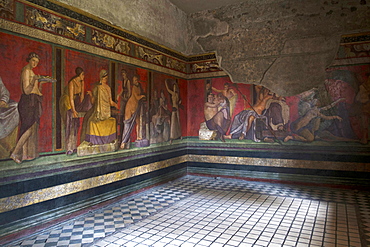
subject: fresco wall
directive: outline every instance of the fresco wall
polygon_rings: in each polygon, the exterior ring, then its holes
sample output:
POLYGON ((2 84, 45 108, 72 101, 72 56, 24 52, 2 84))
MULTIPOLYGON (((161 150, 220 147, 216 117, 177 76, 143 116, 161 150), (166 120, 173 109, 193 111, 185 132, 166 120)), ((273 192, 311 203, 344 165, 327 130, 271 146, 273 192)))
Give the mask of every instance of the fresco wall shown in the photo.
POLYGON ((189 108, 194 109, 196 114, 189 114, 189 123, 191 123, 189 130, 190 135, 199 137, 204 140, 219 140, 225 143, 228 139, 245 140, 250 140, 257 143, 291 142, 302 143, 311 143, 315 146, 315 141, 353 143, 368 144, 368 113, 367 105, 369 94, 367 89, 369 82, 368 77, 369 65, 356 66, 332 68, 328 69, 328 78, 321 87, 315 88, 295 96, 283 97, 262 86, 239 84, 233 84, 228 77, 191 81, 189 91, 197 92, 198 97, 190 96, 190 104, 189 108))
MULTIPOLYGON (((12 158, 16 163, 37 158, 40 154, 65 153, 69 155, 77 154, 81 156, 127 149, 131 146, 143 147, 158 143, 168 142, 188 136, 197 137, 201 140, 219 140, 223 142, 230 140, 250 140, 256 143, 314 143, 318 141, 368 144, 369 134, 368 92, 369 76, 369 41, 356 41, 353 37, 350 44, 343 41, 333 66, 327 68, 327 79, 318 87, 295 96, 283 97, 262 86, 249 84, 233 83, 228 76, 205 79, 187 80, 135 66, 85 52, 56 46, 47 42, 27 38, 2 31, 0 39, 2 46, 0 52, 6 65, 0 68, 2 83, 2 94, 10 99, 12 103, 3 104, 4 119, 0 158, 5 159, 12 158), (30 99, 23 104, 23 116, 19 104, 23 95, 38 94, 40 99, 30 99), (101 92, 97 89, 100 84, 106 85, 101 92), (22 118, 24 123, 30 121, 29 126, 22 126, 22 118), (32 104, 36 100, 38 105, 32 104)), ((214 68, 206 65, 211 63, 191 63, 191 72, 196 73, 212 72, 214 68), (194 71, 194 67, 203 69, 194 71)), ((152 63, 159 64, 156 59, 152 63)))
POLYGON ((1 153, 1 159, 12 158, 15 162, 20 163, 25 160, 32 160, 38 157, 40 153, 50 153, 64 151, 68 156, 78 152, 80 156, 109 151, 115 151, 119 149, 127 149, 137 140, 136 146, 146 146, 150 145, 149 139, 153 143, 168 142, 186 136, 186 124, 180 124, 186 121, 186 80, 118 62, 91 54, 64 48, 56 48, 49 44, 6 33, 1 33, 0 39, 2 45, 1 54, 7 66, 2 66, 0 72, 2 80, 2 95, 8 95, 14 104, 10 106, 4 103, 3 112, 6 117, 2 129, 7 129, 10 124, 13 128, 5 134, 1 141, 2 146, 1 153), (23 95, 32 95, 39 94, 38 105, 33 104, 34 98, 19 106, 23 95), (22 122, 31 122, 29 127, 21 132, 22 122), (162 133, 166 133, 161 137, 156 136, 162 133), (37 119, 32 119, 33 115, 37 115, 37 119), (20 107, 24 107, 23 114, 20 107), (10 111, 16 112, 20 114, 14 114, 10 111), (30 116, 25 114, 33 112, 30 116), (31 88, 28 93, 27 87, 31 88))
MULTIPOLYGON (((6 1, 4 6, 0 2, 0 53, 3 59, 0 68, 0 168, 1 172, 0 193, 0 244, 14 238, 14 235, 33 226, 40 227, 57 218, 70 217, 75 213, 93 205, 100 204, 135 191, 182 176, 186 173, 184 154, 186 150, 180 140, 187 135, 187 87, 186 72, 190 67, 180 54, 168 52, 174 56, 154 50, 155 44, 141 45, 148 41, 137 39, 134 44, 117 35, 108 34, 105 29, 93 30, 92 26, 88 27, 34 6, 29 6, 23 2, 6 1)), ((100 22, 92 20, 92 24, 99 26, 100 22)), ((212 55, 207 55, 209 61, 213 61, 212 55)))
POLYGON ((260 85, 233 83, 229 77, 224 77, 196 80, 190 80, 189 85, 189 109, 193 109, 197 114, 189 114, 189 135, 198 137, 203 140, 219 140, 223 142, 230 140, 247 141, 257 143, 275 143, 291 145, 299 145, 305 143, 311 143, 311 145, 345 145, 368 144, 369 137, 370 61, 369 37, 368 33, 361 33, 356 35, 343 35, 338 50, 336 57, 330 66, 326 69, 326 79, 318 86, 300 94, 286 97, 279 95, 260 85))
POLYGON ((0 178, 0 238, 14 239, 13 235, 32 226, 40 226, 57 218, 70 216, 91 207, 145 188, 189 174, 240 177, 251 179, 268 179, 300 182, 335 183, 346 185, 350 182, 367 186, 369 147, 369 51, 370 37, 368 33, 342 36, 336 59, 326 70, 326 78, 317 87, 293 96, 285 97, 259 85, 234 83, 218 65, 214 53, 191 56, 186 56, 102 22, 82 12, 76 12, 47 1, 8 1, 0 2, 0 53, 2 60, 0 68, 0 178))
POLYGON ((325 78, 325 67, 329 66, 337 52, 340 39, 342 35, 353 34, 357 35, 362 32, 369 32, 369 1, 327 1, 307 0, 305 1, 264 1, 259 3, 244 1, 213 10, 206 10, 190 14, 189 18, 192 26, 191 31, 196 43, 193 47, 199 47, 205 51, 216 51, 218 56, 223 58, 220 65, 231 75, 234 82, 260 84, 281 95, 290 96, 296 95, 319 85, 325 78))
MULTIPOLYGON (((17 163, 27 160, 33 160, 41 155, 64 153, 71 155, 77 153, 81 156, 127 149, 133 143, 139 147, 149 146, 152 137, 152 143, 169 142, 187 135, 186 116, 187 85, 186 80, 187 73, 222 72, 216 62, 214 54, 187 57, 180 54, 89 17, 53 3, 18 1, 4 1, 0 6, 1 16, 1 54, 6 65, 1 67, 2 89, 7 98, 12 99, 12 114, 5 100, 2 106, 5 116, 9 116, 3 123, 3 129, 7 129, 1 136, 0 159, 6 160, 10 157, 17 163), (157 124, 153 123, 153 116, 164 107, 170 116, 165 122, 170 125, 169 138, 158 138, 149 131, 159 132, 157 124), (24 112, 29 113, 28 117, 17 112, 21 95, 35 94, 39 96, 37 107, 24 102, 24 112), (102 97, 102 93, 107 93, 99 104, 94 104, 95 99, 102 97), (139 93, 135 91, 134 76, 140 88, 139 93), (32 92, 23 92, 26 86, 34 87, 32 92), (97 84, 104 84, 105 90, 99 92, 97 84), (123 133, 126 120, 128 133, 123 133), (21 127, 28 120, 29 126, 21 127), (163 107, 156 109, 160 101, 163 107), (112 121, 110 129, 105 125, 112 121), (139 143, 134 143, 136 139, 143 140, 139 143), (34 60, 35 65, 31 65, 30 59, 34 60), (25 136, 21 136, 29 129, 25 136), (102 80, 105 73, 108 75, 102 80)), ((163 115, 154 121, 162 121, 163 115)))
POLYGON ((368 144, 368 91, 367 87, 369 75, 369 39, 367 34, 342 36, 336 59, 330 67, 326 68, 327 79, 317 87, 297 95, 286 97, 277 94, 262 86, 249 84, 235 83, 223 73, 212 54, 195 57, 187 57, 139 38, 135 38, 121 30, 112 28, 95 20, 79 16, 75 19, 70 18, 68 10, 55 4, 49 6, 50 10, 22 1, 7 1, 1 6, 4 29, 1 33, 1 53, 5 65, 0 68, 3 92, 14 101, 9 105, 3 103, 4 119, 0 158, 4 160, 11 158, 17 163, 35 159, 41 155, 61 154, 83 156, 128 149, 132 147, 146 147, 152 144, 172 142, 183 137, 197 137, 201 140, 220 140, 224 142, 248 140, 254 143, 311 143, 315 141, 360 143, 368 144), (30 29, 19 31, 15 25, 21 25, 30 29), (84 50, 78 45, 88 44, 84 50), (45 36, 36 36, 37 31, 45 36))

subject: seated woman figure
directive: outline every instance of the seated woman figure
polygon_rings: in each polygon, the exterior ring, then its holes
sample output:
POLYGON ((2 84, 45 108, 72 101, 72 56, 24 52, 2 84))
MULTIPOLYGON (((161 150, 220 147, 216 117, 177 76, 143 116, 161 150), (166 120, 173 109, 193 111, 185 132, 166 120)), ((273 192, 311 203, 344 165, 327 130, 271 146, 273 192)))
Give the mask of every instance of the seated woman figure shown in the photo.
POLYGON ((19 115, 17 107, 18 103, 10 99, 10 95, 2 80, 0 76, 0 159, 9 157, 11 150, 13 150, 16 144, 18 131, 19 115))
POLYGON ((116 123, 116 119, 111 116, 111 106, 118 108, 117 104, 112 100, 111 92, 111 88, 107 85, 108 78, 108 74, 106 70, 101 70, 100 75, 100 80, 94 88, 92 94, 92 99, 93 107, 89 110, 85 116, 84 121, 84 128, 82 133, 85 138, 84 139, 92 145, 99 145, 113 142, 117 139, 116 123))
POLYGON ((65 145, 66 153, 70 155, 77 151, 77 136, 79 129, 80 125, 79 112, 87 112, 91 107, 91 91, 87 92, 85 97, 84 84, 84 77, 85 75, 83 69, 78 66, 75 71, 76 75, 70 79, 66 87, 65 88, 60 100, 60 111, 62 118, 63 123, 65 127, 65 145))

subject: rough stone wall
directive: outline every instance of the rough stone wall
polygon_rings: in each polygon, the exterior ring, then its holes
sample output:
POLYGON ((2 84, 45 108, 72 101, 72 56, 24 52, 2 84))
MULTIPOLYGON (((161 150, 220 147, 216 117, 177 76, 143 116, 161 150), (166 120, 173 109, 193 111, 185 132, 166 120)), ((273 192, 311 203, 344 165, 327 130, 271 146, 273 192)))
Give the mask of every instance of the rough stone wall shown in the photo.
POLYGON ((154 41, 169 48, 187 54, 188 33, 186 29, 188 20, 187 15, 167 0, 135 0, 129 1, 107 0, 56 0, 58 1, 82 10, 107 21, 112 24, 154 41))
POLYGON ((323 84, 325 77, 325 70, 332 62, 336 55, 340 40, 340 36, 344 34, 356 33, 370 30, 370 1, 358 0, 349 1, 343 0, 284 0, 276 1, 268 0, 264 1, 252 0, 237 4, 231 5, 211 11, 205 11, 189 15, 190 25, 188 29, 193 42, 188 45, 193 53, 215 51, 223 69, 228 72, 234 82, 261 84, 281 95, 294 95, 323 84))

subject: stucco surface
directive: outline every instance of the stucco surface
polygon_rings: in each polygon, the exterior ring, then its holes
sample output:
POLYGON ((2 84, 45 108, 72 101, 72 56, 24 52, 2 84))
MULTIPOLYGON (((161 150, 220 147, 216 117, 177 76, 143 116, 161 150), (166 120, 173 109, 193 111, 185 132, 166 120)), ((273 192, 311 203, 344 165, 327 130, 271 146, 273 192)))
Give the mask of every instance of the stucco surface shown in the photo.
POLYGON ((215 52, 220 65, 230 76, 233 82, 261 84, 283 96, 295 95, 312 88, 323 84, 326 77, 326 68, 333 64, 338 50, 341 35, 370 31, 370 1, 358 0, 351 1, 343 0, 308 0, 304 1, 294 0, 262 1, 252 0, 225 6, 212 10, 207 10, 187 15, 168 0, 137 0, 120 2, 116 0, 99 1, 95 0, 57 0, 63 3, 76 7, 104 19, 117 26, 145 37, 157 43, 187 55, 215 52))
POLYGON ((135 0, 129 1, 107 0, 103 1, 97 0, 56 0, 58 1, 82 10, 105 20, 119 27, 137 34, 176 51, 186 54, 187 50, 188 37, 187 26, 188 19, 185 13, 167 0, 135 0))
POLYGON ((192 44, 195 53, 201 51, 206 52, 215 51, 221 62, 221 67, 228 72, 234 82, 261 84, 275 92, 285 96, 297 94, 314 87, 322 84, 326 77, 325 69, 332 64, 338 49, 341 35, 370 30, 370 4, 362 1, 319 1, 315 0, 301 1, 289 1, 254 1, 231 5, 212 10, 195 13, 190 15, 191 22, 190 35, 196 44, 192 44))

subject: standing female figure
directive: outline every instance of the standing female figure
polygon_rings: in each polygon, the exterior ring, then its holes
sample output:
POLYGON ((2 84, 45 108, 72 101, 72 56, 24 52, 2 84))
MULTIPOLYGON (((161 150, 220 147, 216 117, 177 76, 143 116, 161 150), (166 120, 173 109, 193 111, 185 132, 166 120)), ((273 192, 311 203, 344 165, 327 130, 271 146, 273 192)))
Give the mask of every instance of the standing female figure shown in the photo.
POLYGON ((173 90, 169 89, 168 82, 172 80, 166 78, 165 83, 165 85, 167 90, 171 96, 172 104, 171 122, 170 129, 170 141, 172 144, 172 141, 176 139, 181 138, 181 128, 179 112, 179 108, 181 104, 181 101, 179 93, 179 88, 177 83, 175 81, 173 84, 173 90))
POLYGON ((42 110, 42 84, 51 80, 45 80, 41 77, 33 72, 33 69, 38 65, 40 58, 36 53, 31 52, 28 56, 26 60, 29 63, 22 69, 21 78, 21 87, 22 93, 21 98, 18 104, 18 109, 20 117, 20 131, 19 133, 20 137, 14 150, 10 157, 16 162, 20 163, 24 160, 31 160, 36 158, 39 156, 38 147, 38 132, 42 110))
POLYGON ((146 99, 146 97, 140 83, 140 79, 139 75, 134 75, 132 80, 133 84, 132 86, 131 95, 127 102, 125 112, 123 124, 124 124, 122 135, 122 139, 120 149, 126 149, 130 148, 130 140, 131 134, 136 123, 137 140, 142 140, 142 133, 141 129, 142 125, 142 118, 140 117, 143 114, 142 109, 143 103, 146 99))
POLYGON ((131 83, 128 77, 127 72, 126 70, 122 69, 121 72, 122 76, 122 80, 121 89, 117 95, 117 101, 118 101, 120 106, 119 111, 119 124, 121 124, 123 122, 125 114, 125 111, 126 105, 131 95, 131 83))

